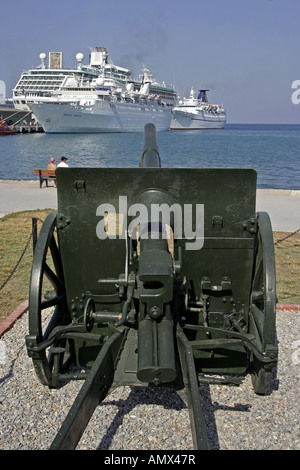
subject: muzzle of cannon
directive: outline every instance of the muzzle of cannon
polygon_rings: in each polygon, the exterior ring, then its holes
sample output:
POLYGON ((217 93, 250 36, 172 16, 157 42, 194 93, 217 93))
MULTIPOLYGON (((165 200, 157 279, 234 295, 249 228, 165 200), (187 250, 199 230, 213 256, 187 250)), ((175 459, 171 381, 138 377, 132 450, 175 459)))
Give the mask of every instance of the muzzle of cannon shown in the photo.
POLYGON ((50 449, 75 449, 95 409, 112 390, 121 385, 163 387, 175 389, 188 405, 195 450, 209 448, 199 392, 201 384, 239 385, 247 373, 251 374, 254 393, 266 394, 269 390, 278 354, 276 338, 276 288, 274 246, 271 224, 267 212, 256 213, 256 172, 250 169, 163 168, 161 164, 154 125, 146 124, 141 164, 135 168, 62 168, 57 170, 58 210, 49 214, 41 229, 35 249, 30 283, 29 306, 29 330, 26 340, 28 355, 32 359, 38 379, 44 385, 54 388, 68 380, 83 380, 83 385, 50 449), (80 366, 80 373, 75 371, 74 366, 80 366))

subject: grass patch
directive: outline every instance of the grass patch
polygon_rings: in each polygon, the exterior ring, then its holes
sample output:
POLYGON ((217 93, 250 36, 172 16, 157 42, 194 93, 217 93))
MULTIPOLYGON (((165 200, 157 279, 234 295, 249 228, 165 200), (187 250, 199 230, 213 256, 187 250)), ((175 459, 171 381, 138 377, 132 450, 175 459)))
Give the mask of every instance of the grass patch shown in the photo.
POLYGON ((300 304, 300 232, 296 233, 284 240, 281 240, 290 234, 286 233, 280 232, 274 232, 275 253, 276 263, 277 295, 279 303, 288 304, 300 304))
MULTIPOLYGON (((46 216, 53 210, 48 208, 47 210, 31 211, 27 211, 10 214, 0 219, 0 235, 1 239, 0 254, 0 287, 4 283, 13 270, 21 255, 32 231, 32 217, 38 217, 38 232, 42 225, 41 220, 45 220, 46 216)), ((278 302, 283 303, 300 304, 300 291, 299 287, 300 271, 300 233, 297 233, 283 241, 279 241, 289 234, 280 232, 274 232, 276 263, 277 291, 278 302)), ((19 265, 14 273, 6 284, 0 291, 0 321, 7 317, 19 304, 28 298, 30 275, 33 257, 32 240, 29 245, 19 265)))
MULTIPOLYGON (((1 241, 0 250, 0 287, 7 280, 20 258, 32 231, 32 218, 35 217, 39 219, 37 226, 39 232, 42 222, 53 209, 45 210, 17 212, 8 215, 0 219, 0 237, 1 241)), ((30 277, 31 267, 33 259, 33 250, 32 239, 29 244, 21 261, 14 273, 5 285, 0 291, 0 321, 7 317, 21 302, 28 299, 30 277)))

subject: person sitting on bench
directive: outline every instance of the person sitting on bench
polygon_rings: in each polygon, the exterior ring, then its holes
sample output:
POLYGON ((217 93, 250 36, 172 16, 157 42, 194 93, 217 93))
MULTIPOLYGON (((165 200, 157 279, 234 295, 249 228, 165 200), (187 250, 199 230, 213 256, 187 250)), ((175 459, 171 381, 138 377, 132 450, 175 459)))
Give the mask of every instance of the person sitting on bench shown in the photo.
POLYGON ((47 168, 50 169, 56 169, 57 167, 56 162, 55 164, 56 160, 55 157, 52 157, 51 156, 50 161, 47 168))

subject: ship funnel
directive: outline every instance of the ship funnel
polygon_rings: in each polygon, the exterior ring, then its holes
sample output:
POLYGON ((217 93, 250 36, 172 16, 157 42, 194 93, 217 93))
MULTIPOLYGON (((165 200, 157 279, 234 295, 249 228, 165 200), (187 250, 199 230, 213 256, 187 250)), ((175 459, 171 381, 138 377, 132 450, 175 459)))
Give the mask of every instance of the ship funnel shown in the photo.
POLYGON ((208 101, 206 92, 210 90, 199 90, 198 99, 199 100, 202 102, 203 102, 207 103, 208 101))

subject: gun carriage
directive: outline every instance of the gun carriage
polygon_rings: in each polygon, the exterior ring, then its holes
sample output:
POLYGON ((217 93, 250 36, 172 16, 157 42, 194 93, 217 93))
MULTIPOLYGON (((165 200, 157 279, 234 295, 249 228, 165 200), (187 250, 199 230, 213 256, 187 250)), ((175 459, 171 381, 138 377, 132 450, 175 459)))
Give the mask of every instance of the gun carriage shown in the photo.
POLYGON ((49 214, 41 229, 35 249, 30 284, 29 309, 29 333, 26 340, 28 354, 32 359, 38 379, 47 387, 57 387, 62 381, 84 379, 83 385, 51 447, 55 449, 72 449, 76 447, 95 409, 112 389, 122 385, 139 386, 170 387, 178 392, 188 405, 195 449, 208 449, 205 421, 200 402, 199 385, 217 383, 227 385, 239 385, 247 373, 251 374, 255 394, 267 394, 278 355, 275 330, 276 298, 274 247, 271 224, 267 212, 256 213, 256 172, 250 169, 204 169, 162 168, 157 144, 155 127, 148 123, 145 127, 143 153, 139 168, 70 168, 57 170, 58 210, 49 214), (54 307, 50 322, 44 320, 44 309, 54 307), (70 364, 86 367, 86 373, 76 373, 70 364))

